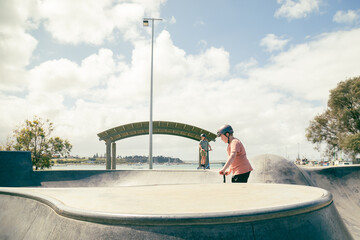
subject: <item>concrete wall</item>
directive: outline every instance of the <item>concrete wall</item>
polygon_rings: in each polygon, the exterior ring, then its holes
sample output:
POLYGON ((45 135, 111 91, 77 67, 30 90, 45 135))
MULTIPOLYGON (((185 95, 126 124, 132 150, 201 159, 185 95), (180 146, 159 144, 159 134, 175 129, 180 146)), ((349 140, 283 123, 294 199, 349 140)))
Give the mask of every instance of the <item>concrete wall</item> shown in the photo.
POLYGON ((153 170, 149 171, 139 170, 119 170, 115 171, 109 170, 64 170, 58 171, 50 170, 32 171, 31 155, 30 152, 10 151, 0 151, 0 187, 27 187, 32 186, 55 187, 95 187, 118 186, 150 185, 159 184, 186 184, 209 183, 222 183, 222 177, 217 172, 188 170, 153 170))
POLYGON ((334 202, 337 209, 341 211, 341 215, 346 225, 354 237, 356 239, 360 239, 360 225, 359 221, 360 217, 360 166, 356 166, 351 166, 336 167, 320 168, 300 168, 312 181, 313 185, 327 190, 331 192, 334 198, 334 202))
POLYGON ((0 186, 6 187, 29 186, 37 184, 34 182, 31 158, 31 152, 23 151, 0 151, 0 186))

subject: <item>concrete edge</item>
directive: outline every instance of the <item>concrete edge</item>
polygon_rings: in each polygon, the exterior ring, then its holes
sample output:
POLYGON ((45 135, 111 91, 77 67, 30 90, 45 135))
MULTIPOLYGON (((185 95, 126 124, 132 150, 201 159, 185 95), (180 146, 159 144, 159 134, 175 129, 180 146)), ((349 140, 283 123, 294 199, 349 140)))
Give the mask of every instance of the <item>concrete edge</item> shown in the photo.
POLYGON ((42 170, 34 170, 34 172, 100 172, 98 173, 105 172, 137 172, 135 171, 144 172, 170 172, 218 172, 217 170, 209 169, 183 169, 136 169, 110 169, 112 170, 106 169, 90 169, 74 170, 56 169, 58 170, 50 169, 44 169, 42 170))
POLYGON ((316 185, 313 181, 309 176, 307 172, 303 169, 297 165, 295 165, 303 177, 306 182, 307 182, 308 186, 316 186, 316 185))
POLYGON ((5 195, 25 198, 37 201, 48 206, 59 215, 67 218, 89 222, 111 225, 133 225, 154 226, 187 225, 201 225, 224 224, 250 222, 273 219, 276 218, 287 217, 312 212, 327 207, 333 203, 333 198, 331 193, 323 189, 324 195, 315 200, 302 203, 270 208, 265 208, 254 210, 212 213, 184 214, 179 214, 159 215, 153 214, 149 215, 143 214, 124 214, 104 212, 89 211, 70 207, 55 199, 41 194, 24 192, 19 189, 19 190, 0 188, 0 195, 5 195))

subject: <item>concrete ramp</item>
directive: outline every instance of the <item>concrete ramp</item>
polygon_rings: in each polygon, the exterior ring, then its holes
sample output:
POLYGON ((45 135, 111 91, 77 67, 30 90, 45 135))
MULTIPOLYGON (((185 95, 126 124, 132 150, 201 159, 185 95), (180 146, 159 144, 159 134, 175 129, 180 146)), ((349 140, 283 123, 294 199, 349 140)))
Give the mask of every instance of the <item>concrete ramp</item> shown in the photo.
POLYGON ((333 194, 335 205, 342 217, 345 223, 350 231, 356 239, 360 239, 360 166, 342 166, 340 167, 310 168, 301 168, 309 177, 315 186, 320 187, 327 190, 333 194))
POLYGON ((327 190, 333 194, 335 205, 343 220, 355 239, 360 239, 360 166, 326 167, 298 167, 295 164, 280 156, 269 154, 263 154, 250 159, 250 161, 253 166, 254 170, 251 174, 249 180, 250 183, 271 183, 288 184, 305 185, 319 187, 327 190))
POLYGON ((294 163, 280 156, 269 154, 264 154, 249 159, 254 169, 249 178, 249 183, 274 183, 289 184, 306 185, 310 185, 308 181, 294 163))
POLYGON ((0 239, 34 239, 38 240, 47 239, 84 239, 88 240, 97 239, 256 239, 351 239, 350 235, 340 218, 332 202, 332 195, 325 190, 313 187, 277 184, 189 184, 168 185, 96 188, 0 188, 0 239))

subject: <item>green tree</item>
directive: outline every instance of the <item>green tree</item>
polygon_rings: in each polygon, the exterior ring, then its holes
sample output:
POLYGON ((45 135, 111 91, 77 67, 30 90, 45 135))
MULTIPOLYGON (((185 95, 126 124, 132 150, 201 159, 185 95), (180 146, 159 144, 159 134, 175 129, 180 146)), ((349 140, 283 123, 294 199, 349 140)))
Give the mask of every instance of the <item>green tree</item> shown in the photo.
POLYGON ((32 121, 26 120, 24 125, 13 131, 14 143, 10 144, 12 149, 19 151, 30 151, 32 154, 32 162, 33 166, 37 169, 42 169, 51 167, 52 164, 50 160, 54 154, 60 154, 64 156, 68 155, 71 151, 72 147, 68 140, 64 140, 58 137, 50 137, 54 129, 53 123, 48 120, 43 120, 35 116, 32 121))
POLYGON ((306 136, 308 140, 317 145, 316 148, 319 149, 322 143, 326 145, 326 155, 331 156, 339 151, 342 151, 346 154, 353 157, 360 153, 360 77, 355 77, 339 83, 336 88, 330 91, 330 96, 328 102, 328 109, 323 113, 318 115, 311 121, 309 126, 306 130, 306 136))
POLYGON ((0 144, 0 151, 10 151, 12 150, 13 142, 11 138, 11 137, 8 136, 7 139, 6 144, 2 146, 0 144))

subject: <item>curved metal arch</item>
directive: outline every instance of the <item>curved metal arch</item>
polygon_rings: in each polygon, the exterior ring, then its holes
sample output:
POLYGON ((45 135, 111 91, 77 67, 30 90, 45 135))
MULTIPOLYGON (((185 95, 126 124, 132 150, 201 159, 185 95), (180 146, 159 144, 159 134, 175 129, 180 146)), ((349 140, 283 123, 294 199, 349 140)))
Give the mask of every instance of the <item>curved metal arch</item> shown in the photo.
MULTIPOLYGON (((204 133, 207 137, 208 141, 215 141, 217 135, 207 130, 190 125, 181 123, 165 121, 153 121, 153 134, 159 134, 172 135, 179 136, 191 139, 196 141, 200 141, 200 135, 204 133)), ((108 141, 113 142, 127 138, 136 136, 145 135, 149 134, 149 122, 147 121, 145 122, 137 122, 119 126, 109 129, 97 134, 100 140, 108 141)))

